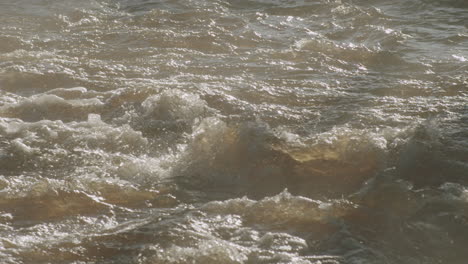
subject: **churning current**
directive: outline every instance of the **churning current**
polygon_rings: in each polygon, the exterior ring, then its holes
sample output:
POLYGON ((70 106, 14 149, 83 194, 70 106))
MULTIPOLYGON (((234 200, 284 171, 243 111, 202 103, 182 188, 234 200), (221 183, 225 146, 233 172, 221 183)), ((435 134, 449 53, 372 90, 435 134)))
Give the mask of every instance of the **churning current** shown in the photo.
POLYGON ((316 264, 463 264, 468 257, 468 2, 464 0, 143 0, 0 0, 0 263, 5 264, 102 264, 182 264, 277 263, 316 264))

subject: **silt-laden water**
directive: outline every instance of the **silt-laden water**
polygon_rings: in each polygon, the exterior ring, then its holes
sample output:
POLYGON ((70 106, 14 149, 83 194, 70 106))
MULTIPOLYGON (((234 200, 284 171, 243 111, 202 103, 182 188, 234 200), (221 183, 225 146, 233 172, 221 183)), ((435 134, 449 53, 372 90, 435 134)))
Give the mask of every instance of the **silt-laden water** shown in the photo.
POLYGON ((0 0, 0 264, 43 263, 201 263, 394 264, 466 263, 468 255, 468 2, 461 0, 422 0, 406 1, 360 0, 82 0, 0 0))

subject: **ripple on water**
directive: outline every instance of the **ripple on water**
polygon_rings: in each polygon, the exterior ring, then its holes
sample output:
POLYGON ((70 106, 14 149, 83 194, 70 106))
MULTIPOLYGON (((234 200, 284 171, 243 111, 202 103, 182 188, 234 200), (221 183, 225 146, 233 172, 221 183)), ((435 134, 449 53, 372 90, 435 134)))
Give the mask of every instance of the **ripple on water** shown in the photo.
POLYGON ((130 1, 126 0, 44 1, 0 1, 0 258, 5 263, 421 263, 465 263, 468 240, 466 98, 466 13, 464 1, 444 0, 395 1, 390 4, 380 1, 229 1, 130 1))

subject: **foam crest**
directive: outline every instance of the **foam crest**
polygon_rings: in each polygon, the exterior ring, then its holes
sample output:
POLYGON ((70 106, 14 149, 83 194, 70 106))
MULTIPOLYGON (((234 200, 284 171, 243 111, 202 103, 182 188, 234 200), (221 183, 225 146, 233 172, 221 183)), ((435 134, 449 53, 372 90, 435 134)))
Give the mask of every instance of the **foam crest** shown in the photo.
POLYGON ((321 37, 311 39, 302 39, 295 44, 299 51, 305 51, 317 53, 333 58, 335 60, 331 60, 327 63, 332 67, 339 67, 345 69, 364 70, 368 67, 378 68, 387 67, 393 67, 398 64, 402 67, 409 67, 413 68, 416 66, 420 68, 424 66, 407 62, 396 53, 390 51, 380 50, 378 48, 370 48, 362 44, 344 43, 337 42, 321 37), (349 65, 354 65, 353 68, 349 68, 349 65))
POLYGON ((257 123, 227 124, 219 119, 214 117, 203 119, 198 126, 194 128, 192 136, 185 150, 179 165, 175 169, 175 173, 187 176, 191 179, 190 185, 200 188, 231 188, 231 192, 249 194, 254 192, 258 195, 270 194, 281 191, 286 187, 295 193, 316 197, 325 194, 333 196, 355 191, 368 179, 372 177, 385 168, 387 156, 388 147, 398 134, 382 132, 376 133, 364 130, 355 130, 343 128, 320 134, 308 139, 290 135, 285 138, 282 132, 277 133, 265 124, 257 123))
POLYGON ((45 120, 36 122, 28 123, 13 119, 4 119, 0 122, 1 134, 7 139, 2 149, 4 153, 0 161, 4 168, 16 168, 14 172, 20 168, 27 171, 38 169, 51 169, 55 168, 70 169, 69 164, 80 164, 84 166, 94 166, 108 160, 111 164, 120 163, 119 159, 131 159, 131 155, 140 155, 146 152, 147 140, 139 131, 135 131, 128 125, 117 127, 101 122, 99 115, 91 115, 89 121, 65 123, 58 121, 45 120))
POLYGON ((50 120, 61 120, 66 121, 87 119, 87 113, 99 112, 104 104, 98 98, 67 100, 54 94, 43 94, 38 96, 34 96, 20 101, 14 104, 8 104, 0 107, 0 114, 5 117, 15 118, 19 118, 25 121, 33 122, 45 119, 50 120))
POLYGON ((244 263, 248 258, 241 250, 229 243, 223 241, 210 240, 200 243, 196 248, 174 246, 163 251, 155 260, 161 259, 166 263, 214 263, 225 263, 229 264, 240 263, 244 263))
POLYGON ((206 103, 200 99, 198 95, 186 93, 176 90, 167 90, 159 94, 148 97, 142 104, 144 111, 144 118, 169 122, 176 122, 180 120, 186 122, 190 125, 195 119, 204 115, 208 110, 206 103))
MULTIPOLYGON (((268 221, 264 223, 250 222, 235 211, 229 212, 229 206, 225 207, 230 201, 226 201, 225 204, 218 203, 220 210, 215 210, 216 205, 210 203, 200 209, 190 210, 180 219, 164 223, 152 223, 151 225, 163 224, 170 230, 171 234, 185 237, 185 241, 174 241, 174 236, 161 234, 155 236, 149 234, 156 243, 148 250, 143 253, 142 263, 185 263, 189 262, 198 263, 256 263, 261 262, 308 263, 316 263, 321 260, 331 263, 338 263, 339 258, 333 256, 315 255, 310 254, 308 242, 299 236, 279 231, 283 229, 288 229, 287 220, 275 219, 281 222, 268 221), (268 231, 264 230, 270 224, 274 225, 275 231, 268 231), (165 237, 165 241, 160 241, 161 236, 165 237)), ((316 223, 308 222, 309 227, 316 223)), ((254 208, 247 207, 246 211, 254 208)))
POLYGON ((304 197, 291 195, 286 189, 279 194, 257 201, 251 200, 245 197, 219 202, 211 202, 204 205, 202 209, 212 213, 231 214, 233 213, 242 216, 247 223, 252 224, 270 225, 279 228, 286 229, 290 226, 295 226, 300 227, 315 223, 327 223, 332 220, 343 216, 350 213, 357 206, 345 200, 340 200, 325 202, 314 200, 304 197))

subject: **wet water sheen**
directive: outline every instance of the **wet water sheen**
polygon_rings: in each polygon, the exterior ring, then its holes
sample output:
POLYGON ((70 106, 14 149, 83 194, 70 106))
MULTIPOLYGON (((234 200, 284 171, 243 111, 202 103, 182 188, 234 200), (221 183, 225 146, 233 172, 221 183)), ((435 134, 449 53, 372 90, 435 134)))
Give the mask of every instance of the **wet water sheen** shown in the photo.
POLYGON ((416 0, 412 1, 356 0, 100 0, 0 0, 0 262, 5 264, 34 263, 202 263, 286 263, 308 264, 388 263, 397 264, 466 263, 468 240, 468 4, 463 0, 416 0))

